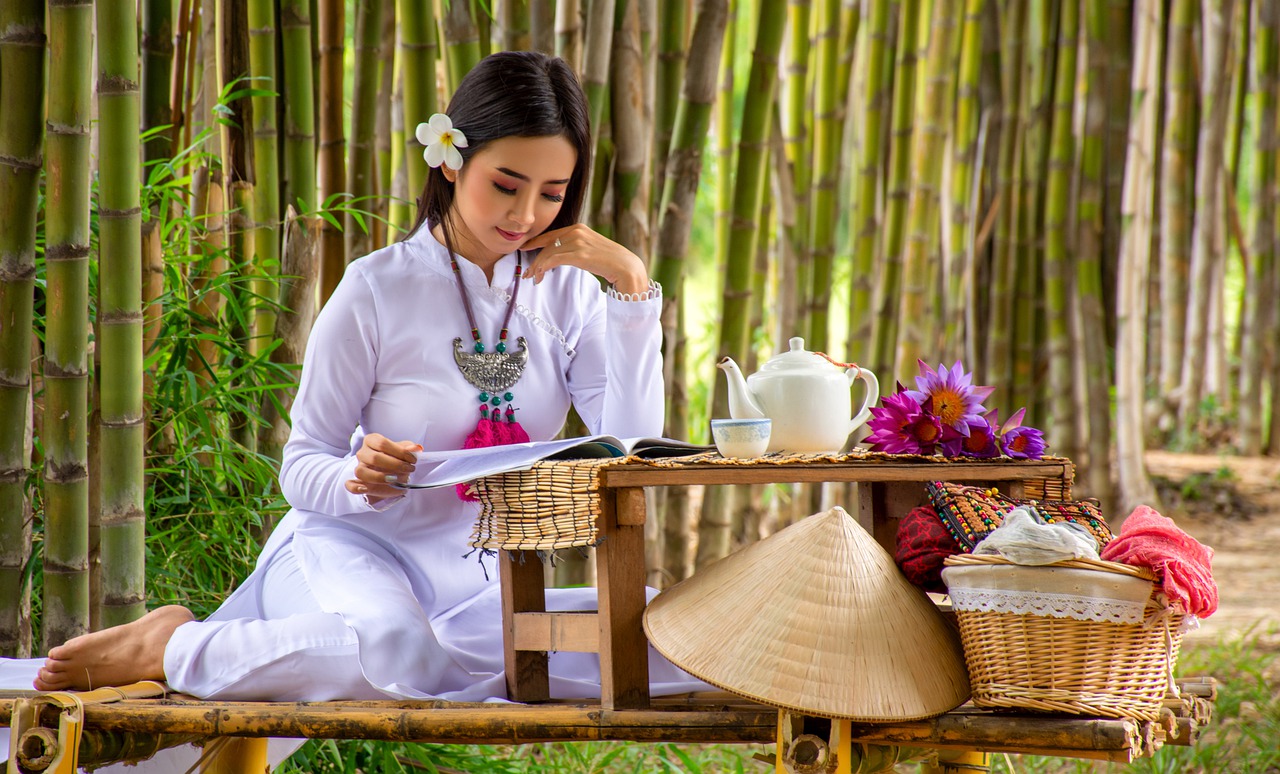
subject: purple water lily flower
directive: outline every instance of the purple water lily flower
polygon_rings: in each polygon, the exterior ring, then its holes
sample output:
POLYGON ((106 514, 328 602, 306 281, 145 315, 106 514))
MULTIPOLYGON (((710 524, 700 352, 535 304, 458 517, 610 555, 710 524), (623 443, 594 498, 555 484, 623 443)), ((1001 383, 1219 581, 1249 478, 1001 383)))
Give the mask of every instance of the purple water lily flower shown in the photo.
POLYGON ((1018 410, 1005 424, 1001 429, 1000 438, 1000 444, 1005 454, 1015 459, 1039 459, 1043 457, 1046 447, 1042 431, 1021 424, 1026 412, 1025 407, 1018 410))
POLYGON ((999 421, 997 409, 984 415, 978 422, 969 422, 967 436, 953 430, 954 436, 942 445, 943 455, 950 457, 961 456, 977 458, 992 458, 1000 456, 1001 452, 997 442, 999 421))
POLYGON ((873 451, 908 454, 932 454, 942 434, 942 429, 937 417, 933 415, 899 384, 898 391, 883 398, 882 405, 871 409, 871 418, 868 423, 871 433, 866 440, 870 443, 873 451))
POLYGON ((936 370, 922 360, 917 360, 922 374, 916 378, 917 390, 906 391, 923 407, 927 400, 933 399, 934 412, 943 425, 951 427, 967 438, 971 426, 983 422, 982 414, 985 410, 982 402, 994 391, 993 387, 972 385, 972 375, 964 370, 962 363, 958 359, 950 370, 943 364, 936 370))

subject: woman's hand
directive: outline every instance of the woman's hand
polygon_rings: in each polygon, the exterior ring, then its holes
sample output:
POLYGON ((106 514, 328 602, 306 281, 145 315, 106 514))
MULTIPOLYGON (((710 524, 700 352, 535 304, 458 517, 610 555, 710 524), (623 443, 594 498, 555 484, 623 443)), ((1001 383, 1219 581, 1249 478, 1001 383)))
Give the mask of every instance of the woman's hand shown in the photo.
POLYGON ((371 503, 402 495, 404 491, 386 483, 388 475, 395 476, 401 481, 406 481, 415 469, 416 457, 414 452, 422 450, 422 446, 412 441, 394 442, 381 434, 371 433, 364 437, 361 447, 356 453, 357 463, 355 471, 356 479, 347 481, 345 485, 347 490, 355 494, 365 495, 371 503))
POLYGON ((532 250, 541 248, 541 252, 525 270, 523 278, 534 278, 535 284, 541 281, 546 272, 560 265, 576 266, 606 280, 621 294, 643 294, 649 289, 649 276, 642 260, 623 246, 601 235, 584 224, 575 224, 564 228, 545 232, 523 244, 523 249, 532 250))

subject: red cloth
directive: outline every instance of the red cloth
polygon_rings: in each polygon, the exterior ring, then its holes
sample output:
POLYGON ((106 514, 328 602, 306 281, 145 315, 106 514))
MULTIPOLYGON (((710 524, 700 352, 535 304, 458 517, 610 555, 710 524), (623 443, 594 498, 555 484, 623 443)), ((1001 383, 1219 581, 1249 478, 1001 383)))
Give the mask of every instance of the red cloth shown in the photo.
POLYGON ((1149 568, 1156 573, 1166 596, 1186 613, 1202 618, 1211 615, 1218 607, 1218 590, 1211 571, 1212 549, 1200 543, 1178 527, 1173 521, 1147 506, 1138 506, 1125 521, 1118 536, 1102 550, 1101 559, 1149 568))
POLYGON ((928 591, 946 594, 946 588, 941 577, 944 559, 953 555, 963 553, 963 549, 950 534, 933 507, 923 506, 914 509, 899 522, 896 542, 895 561, 906 577, 914 584, 928 591))

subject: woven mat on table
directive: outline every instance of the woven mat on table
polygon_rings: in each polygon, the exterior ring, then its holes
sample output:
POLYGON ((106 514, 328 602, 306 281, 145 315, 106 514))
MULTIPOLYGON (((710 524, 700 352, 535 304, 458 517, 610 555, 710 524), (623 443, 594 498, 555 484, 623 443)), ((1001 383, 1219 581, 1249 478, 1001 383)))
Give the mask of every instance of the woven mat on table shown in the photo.
POLYGON ((615 458, 538 462, 529 470, 504 473, 483 478, 473 482, 473 491, 482 507, 469 543, 472 547, 487 551, 506 550, 554 551, 563 548, 594 546, 598 541, 598 518, 601 512, 598 471, 602 468, 629 461, 634 458, 615 458))
MULTIPOLYGON (((856 449, 848 453, 807 453, 773 452, 751 459, 727 458, 713 451, 688 456, 655 458, 628 458, 628 462, 660 467, 679 467, 696 464, 731 465, 786 465, 822 462, 887 464, 894 463, 935 463, 962 465, 1000 465, 1018 461, 1006 457, 986 459, 886 453, 856 449)), ((1069 499, 1074 475, 1074 466, 1068 458, 1047 456, 1034 462, 1066 465, 1066 475, 1059 479, 1027 480, 1023 482, 1027 498, 1069 499)), ((938 478, 945 480, 945 474, 940 472, 938 478)))

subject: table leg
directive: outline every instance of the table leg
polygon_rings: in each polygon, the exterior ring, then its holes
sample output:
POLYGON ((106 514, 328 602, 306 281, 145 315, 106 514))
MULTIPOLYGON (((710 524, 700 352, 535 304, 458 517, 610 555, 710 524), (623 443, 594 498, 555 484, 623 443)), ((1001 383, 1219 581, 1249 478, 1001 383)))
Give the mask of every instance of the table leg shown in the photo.
POLYGON ((546 612, 543 565, 536 553, 531 551, 510 552, 503 550, 498 555, 498 567, 500 575, 502 612, 504 631, 503 645, 508 699, 519 702, 535 702, 549 700, 549 681, 546 651, 516 651, 515 646, 515 613, 546 612))
POLYGON ((607 489, 601 492, 600 543, 596 549, 600 636, 599 641, 602 691, 601 704, 604 709, 630 709, 647 708, 649 704, 648 683, 647 640, 643 632, 642 617, 646 601, 644 587, 645 576, 643 523, 619 524, 619 499, 625 502, 629 522, 638 521, 634 516, 636 507, 643 508, 643 488, 611 490, 607 489))

